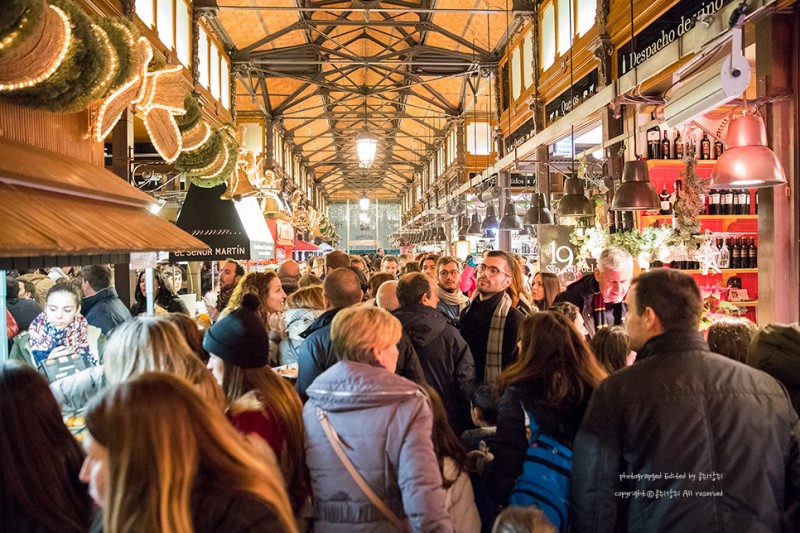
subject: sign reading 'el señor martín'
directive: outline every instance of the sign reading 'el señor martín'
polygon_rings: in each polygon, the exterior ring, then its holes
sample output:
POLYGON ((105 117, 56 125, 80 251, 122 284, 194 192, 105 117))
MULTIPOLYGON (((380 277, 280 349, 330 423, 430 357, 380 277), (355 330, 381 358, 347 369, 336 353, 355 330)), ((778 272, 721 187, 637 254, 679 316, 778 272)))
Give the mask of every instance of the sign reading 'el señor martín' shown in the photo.
POLYGON ((546 124, 549 125, 558 118, 565 115, 582 102, 596 93, 598 89, 598 71, 595 69, 588 74, 573 84, 571 88, 565 91, 545 105, 545 114, 546 124))
POLYGON ((694 27, 697 21, 713 15, 719 11, 730 0, 680 0, 679 2, 645 28, 635 34, 635 50, 630 46, 633 44, 629 41, 617 50, 617 62, 618 72, 620 76, 642 63, 694 27))

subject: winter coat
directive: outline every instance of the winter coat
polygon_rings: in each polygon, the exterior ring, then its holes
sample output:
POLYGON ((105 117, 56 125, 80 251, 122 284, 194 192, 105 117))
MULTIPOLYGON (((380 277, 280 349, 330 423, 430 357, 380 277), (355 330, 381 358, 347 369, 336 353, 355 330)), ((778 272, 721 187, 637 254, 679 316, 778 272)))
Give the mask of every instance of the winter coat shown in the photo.
MULTIPOLYGON (((298 377, 296 383, 296 389, 304 402, 307 398, 306 390, 319 375, 338 362, 330 337, 331 322, 335 316, 342 308, 337 308, 324 312, 300 335, 306 339, 301 345, 298 354, 298 377)), ((425 383, 423 371, 417 355, 410 340, 405 334, 398 344, 399 354, 396 373, 416 383, 425 383)))
POLYGON ((279 347, 280 363, 283 365, 297 363, 300 346, 306 339, 300 335, 324 312, 322 310, 308 309, 287 309, 283 311, 283 320, 285 336, 280 342, 279 347))
POLYGON ((782 383, 788 391, 796 411, 800 414, 800 324, 786 325, 770 324, 757 333, 750 345, 747 358, 748 365, 768 373, 782 383))
POLYGON ((92 397, 106 387, 108 382, 102 366, 88 368, 60 379, 50 384, 50 388, 65 415, 82 414, 92 397))
POLYGON ((545 405, 537 399, 543 397, 543 386, 538 386, 532 383, 521 383, 507 387, 499 400, 497 416, 497 429, 490 445, 490 450, 494 456, 494 460, 486 464, 482 476, 494 501, 506 505, 516 481, 522 473, 528 446, 525 416, 522 407, 531 412, 542 433, 553 438, 569 448, 573 449, 574 439, 589 402, 591 391, 588 391, 583 400, 557 407, 545 405))
POLYGON ((673 331, 651 338, 638 353, 636 364, 608 376, 595 390, 575 441, 571 486, 571 526, 584 533, 617 531, 657 533, 682 531, 719 532, 780 532, 779 516, 800 498, 800 422, 782 385, 766 374, 712 352, 699 333, 673 331), (623 496, 641 490, 642 496, 623 496), (647 479, 636 475, 655 476, 647 479))
POLYGON ((43 308, 37 302, 32 299, 26 298, 15 298, 7 301, 7 309, 16 321, 20 331, 27 331, 33 321, 39 314, 43 312, 43 308))
POLYGON ((439 393, 444 403, 450 425, 458 435, 472 426, 470 414, 470 400, 475 380, 475 367, 469 347, 456 328, 450 325, 446 317, 439 310, 420 304, 402 307, 393 313, 401 322, 403 330, 410 339, 417 353, 427 382, 439 393))
POLYGON ((450 517, 457 533, 479 533, 481 529, 481 521, 476 504, 472 484, 468 473, 458 468, 457 464, 449 457, 444 457, 444 479, 455 480, 446 490, 446 506, 450 517))
POLYGON ((238 431, 245 435, 256 435, 265 441, 273 452, 276 458, 281 456, 284 440, 284 432, 279 422, 269 411, 255 391, 250 391, 231 403, 226 412, 227 417, 238 431))
POLYGON ((115 327, 120 324, 131 318, 131 313, 119 298, 116 290, 112 287, 108 287, 97 292, 91 296, 83 298, 81 306, 81 312, 87 320, 89 324, 97 327, 101 329, 104 335, 109 336, 115 327))
MULTIPOLYGON (((462 312, 459 321, 459 329, 462 336, 469 346, 475 365, 476 383, 482 383, 485 379, 486 357, 488 337, 493 314, 504 293, 500 292, 486 300, 481 300, 476 296, 462 312)), ((517 350, 518 330, 525 317, 516 309, 511 307, 506 318, 502 346, 502 368, 506 367, 517 359, 517 350)))
MULTIPOLYGON (((570 302, 577 306, 583 318, 586 329, 590 337, 593 337, 596 331, 595 324, 593 305, 594 294, 599 290, 599 285, 593 275, 583 278, 569 285, 564 292, 559 293, 555 298, 553 303, 564 302, 570 302)), ((622 306, 621 317, 624 318, 628 307, 623 302, 622 306)), ((621 325, 621 320, 619 324, 613 324, 609 322, 608 326, 615 325, 621 325)))
MULTIPOLYGON (((154 298, 154 305, 160 307, 168 313, 177 313, 190 314, 186 305, 177 295, 171 293, 164 287, 160 287, 154 298)), ((136 302, 131 306, 130 310, 131 316, 137 316, 147 312, 146 298, 137 287, 135 294, 136 302)))
POLYGON ((347 471, 334 451, 320 424, 320 410, 324 411, 351 462, 377 496, 401 519, 406 518, 413 532, 453 532, 453 526, 446 509, 446 497, 431 438, 432 418, 428 398, 417 385, 378 366, 342 360, 321 374, 308 389, 309 400, 304 408, 306 454, 315 501, 314 506, 315 531, 330 533, 396 532, 391 524, 360 489, 347 471))
POLYGON ((8 309, 6 311, 6 332, 7 338, 9 342, 18 334, 20 330, 18 325, 15 319, 8 309))
MULTIPOLYGON (((29 331, 22 331, 13 339, 13 343, 9 355, 9 359, 18 361, 29 366, 36 368, 37 367, 29 345, 29 331)), ((103 351, 107 340, 98 327, 88 325, 88 339, 90 352, 93 358, 102 363, 103 351)))

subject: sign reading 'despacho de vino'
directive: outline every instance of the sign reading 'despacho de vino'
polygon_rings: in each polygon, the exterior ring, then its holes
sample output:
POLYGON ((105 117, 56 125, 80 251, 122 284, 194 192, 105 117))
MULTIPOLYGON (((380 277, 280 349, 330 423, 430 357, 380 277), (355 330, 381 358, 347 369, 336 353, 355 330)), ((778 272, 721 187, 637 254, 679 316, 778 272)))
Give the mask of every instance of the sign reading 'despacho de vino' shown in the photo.
POLYGON ((635 49, 632 49, 632 42, 630 41, 620 47, 617 52, 617 68, 620 76, 639 65, 694 27, 697 21, 712 16, 731 0, 680 0, 680 1, 642 30, 636 33, 634 41, 635 49))

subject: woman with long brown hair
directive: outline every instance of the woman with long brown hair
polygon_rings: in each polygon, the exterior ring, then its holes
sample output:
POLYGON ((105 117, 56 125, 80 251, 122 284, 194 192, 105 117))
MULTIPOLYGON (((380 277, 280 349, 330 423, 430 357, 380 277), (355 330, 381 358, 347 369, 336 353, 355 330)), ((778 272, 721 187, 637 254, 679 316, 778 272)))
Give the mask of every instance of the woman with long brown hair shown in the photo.
POLYGON ((255 294, 246 294, 241 301, 241 306, 218 321, 206 334, 202 345, 210 354, 208 367, 222 388, 227 406, 227 416, 241 433, 262 439, 274 453, 285 479, 290 499, 295 513, 299 514, 309 495, 309 486, 305 468, 305 456, 303 443, 304 429, 302 418, 302 403, 294 388, 283 378, 274 373, 268 364, 269 340, 261 318, 258 313, 259 302, 255 294))
POLYGON ((93 507, 85 486, 79 481, 78 476, 84 457, 84 453, 63 422, 58 404, 49 389, 46 379, 31 367, 12 362, 0 367, 0 478, 0 531, 37 531, 86 532, 89 526, 93 507))
POLYGON ((80 476, 81 480, 88 483, 91 496, 103 510, 103 530, 109 533, 123 531, 190 533, 194 531, 224 531, 228 533, 259 531, 297 532, 278 468, 259 458, 239 435, 233 430, 220 412, 210 407, 185 380, 167 374, 146 373, 134 379, 112 387, 91 402, 86 416, 87 434, 83 444, 87 454, 80 476))
POLYGON ((482 474, 496 502, 507 503, 515 483, 522 473, 529 443, 525 433, 536 424, 540 433, 553 439, 570 450, 593 391, 608 374, 594 356, 585 339, 566 316, 552 312, 540 312, 527 317, 520 328, 519 359, 501 374, 498 384, 503 391, 498 408, 497 431, 493 454, 495 459, 486 464, 482 474))
POLYGON ((524 315, 528 315, 535 311, 532 301, 531 295, 528 291, 525 285, 524 268, 520 262, 520 255, 512 254, 512 261, 509 262, 509 268, 511 272, 511 283, 507 290, 512 299, 512 305, 524 315))
POLYGON ((534 277, 531 289, 533 302, 541 311, 546 311, 550 309, 556 297, 561 291, 561 286, 558 277, 552 273, 539 271, 534 277))

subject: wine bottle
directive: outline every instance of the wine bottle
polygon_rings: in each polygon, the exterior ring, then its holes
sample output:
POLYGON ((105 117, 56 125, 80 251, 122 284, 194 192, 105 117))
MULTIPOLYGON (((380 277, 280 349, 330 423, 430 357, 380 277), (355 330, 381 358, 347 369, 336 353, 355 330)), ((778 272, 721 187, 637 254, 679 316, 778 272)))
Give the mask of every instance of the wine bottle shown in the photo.
POLYGON ((676 134, 673 141, 675 158, 682 161, 684 154, 684 146, 683 142, 681 138, 680 132, 676 131, 676 134))
POLYGON ((700 142, 700 159, 705 160, 710 159, 711 149, 711 144, 710 140, 705 132, 704 132, 700 142))
POLYGON ((667 215, 672 214, 672 207, 670 203, 670 195, 667 190, 665 185, 660 195, 660 209, 659 214, 663 215, 667 215))
POLYGON ((740 238, 734 239, 733 247, 731 255, 731 267, 735 269, 741 268, 741 243, 740 238))
POLYGON ((709 215, 716 215, 720 213, 719 209, 720 207, 720 194, 719 190, 715 189, 711 189, 710 193, 709 208, 709 215))
POLYGON ((757 189, 755 192, 755 199, 754 214, 758 215, 758 204, 759 192, 757 189))
POLYGON ((738 190, 733 190, 732 193, 733 198, 732 214, 736 215, 741 214, 740 207, 740 197, 738 193, 738 190))
POLYGON ((722 239, 722 244, 720 248, 719 263, 720 268, 725 269, 730 268, 730 250, 724 239, 722 239))
POLYGON ((740 189, 738 192, 738 196, 739 210, 738 214, 749 214, 749 208, 747 205, 749 196, 749 192, 745 189, 740 189))
POLYGON ((609 234, 613 234, 616 233, 616 227, 614 211, 610 210, 608 210, 607 215, 607 227, 609 234))
MULTIPOLYGON (((659 159, 660 157, 661 139, 660 128, 656 125, 647 130, 646 134, 648 151, 648 159, 659 159)), ((655 120, 654 114, 651 114, 651 118, 655 120)))
POLYGON ((722 142, 718 139, 713 143, 714 149, 714 158, 718 159, 723 153, 724 151, 724 146, 722 142))
POLYGON ((665 128, 663 135, 663 138, 661 142, 661 159, 670 159, 671 153, 671 144, 668 138, 668 132, 665 128))
POLYGON ((743 214, 750 215, 751 213, 751 200, 750 191, 746 189, 745 190, 745 210, 744 208, 743 214))
POLYGON ((748 252, 748 268, 758 268, 757 253, 757 247, 755 243, 755 238, 751 236, 748 252))
POLYGON ((732 190, 728 189, 723 192, 722 199, 722 215, 728 215, 732 214, 733 200, 732 190))

